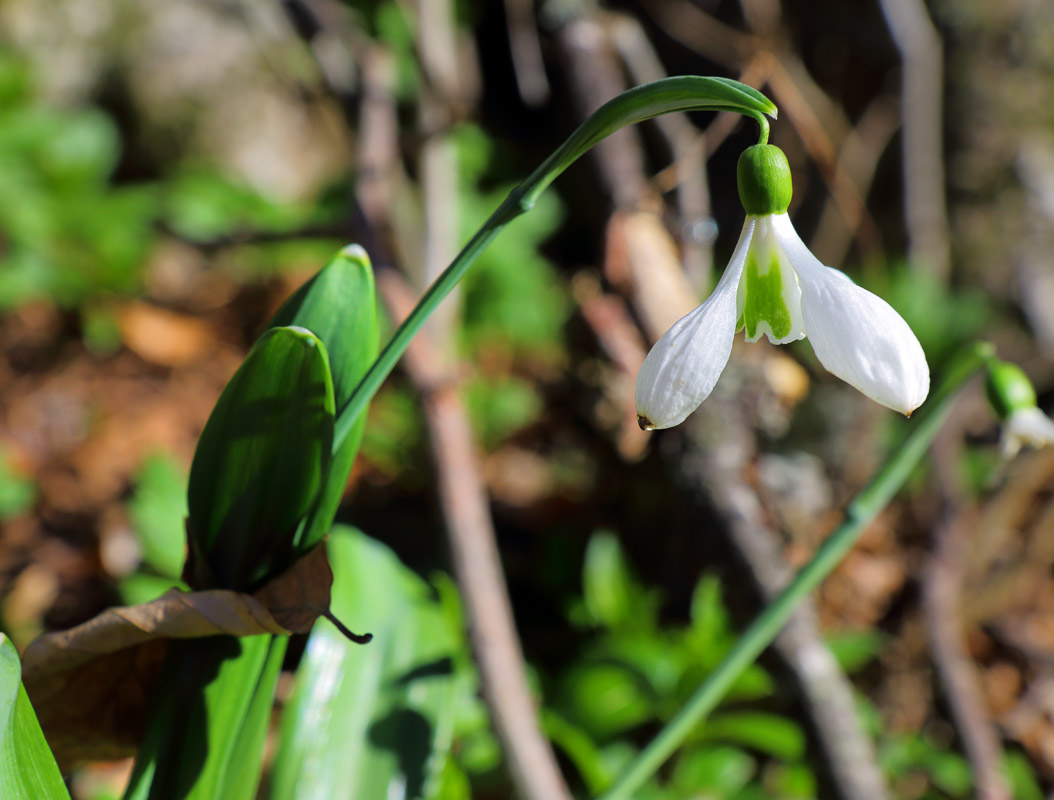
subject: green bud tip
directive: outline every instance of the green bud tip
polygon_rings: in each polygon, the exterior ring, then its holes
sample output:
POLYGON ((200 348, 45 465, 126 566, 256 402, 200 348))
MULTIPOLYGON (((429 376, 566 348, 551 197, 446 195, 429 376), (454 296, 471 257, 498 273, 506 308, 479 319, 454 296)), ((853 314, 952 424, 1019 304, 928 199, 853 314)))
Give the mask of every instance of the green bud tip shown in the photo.
POLYGON ((777 146, 765 144, 759 144, 746 149, 739 158, 737 169, 737 181, 741 202, 747 214, 757 216, 786 213, 792 196, 792 184, 789 164, 785 155, 777 146))
POLYGON ((1005 421, 1013 412, 1036 407, 1037 399, 1035 390, 1031 382, 1022 369, 1015 364, 1002 361, 995 361, 989 365, 986 383, 986 393, 990 402, 1000 419, 1005 421))

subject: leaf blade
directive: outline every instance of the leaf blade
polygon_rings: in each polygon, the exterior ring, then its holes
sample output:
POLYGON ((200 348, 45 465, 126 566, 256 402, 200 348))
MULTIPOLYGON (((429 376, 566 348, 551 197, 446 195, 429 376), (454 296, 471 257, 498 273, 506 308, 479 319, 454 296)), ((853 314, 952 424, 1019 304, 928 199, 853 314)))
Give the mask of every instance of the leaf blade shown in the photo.
POLYGON ((31 704, 21 681, 21 667, 16 649, 6 636, 0 632, 0 796, 14 800, 69 800, 69 796, 54 758, 41 730, 31 704))

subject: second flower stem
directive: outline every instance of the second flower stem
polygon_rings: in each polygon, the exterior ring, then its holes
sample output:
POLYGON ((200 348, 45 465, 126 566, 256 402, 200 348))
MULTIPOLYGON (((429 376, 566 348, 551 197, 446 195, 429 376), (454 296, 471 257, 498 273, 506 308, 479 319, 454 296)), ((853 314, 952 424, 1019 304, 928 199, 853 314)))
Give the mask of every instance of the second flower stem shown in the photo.
POLYGON ((665 762, 704 718, 715 708, 744 670, 753 663, 777 636, 802 600, 830 574, 857 542, 862 533, 894 496, 920 461, 951 411, 957 392, 993 358, 993 349, 988 343, 975 343, 951 360, 939 390, 920 414, 906 438, 867 486, 850 502, 844 522, 825 540, 812 559, 785 589, 755 620, 726 657, 699 687, 685 705, 639 755, 600 800, 628 800, 665 762))

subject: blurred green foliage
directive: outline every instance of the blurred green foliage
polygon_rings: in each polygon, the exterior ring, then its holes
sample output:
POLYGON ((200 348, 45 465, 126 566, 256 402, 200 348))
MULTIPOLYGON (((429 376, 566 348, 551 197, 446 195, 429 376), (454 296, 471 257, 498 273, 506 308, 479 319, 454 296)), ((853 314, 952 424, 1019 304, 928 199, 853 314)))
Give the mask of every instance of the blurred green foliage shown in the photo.
POLYGON ((4 448, 0 448, 0 521, 16 516, 30 509, 35 501, 36 497, 36 489, 32 481, 22 475, 12 466, 9 454, 4 448))
POLYGON ((120 140, 112 119, 97 109, 48 109, 36 103, 31 76, 24 65, 9 54, 0 54, 0 229, 4 232, 5 250, 0 274, 0 309, 14 307, 32 300, 47 298, 71 308, 88 296, 104 291, 131 292, 137 290, 141 266, 151 241, 159 202, 153 186, 112 187, 110 180, 120 155, 120 140))
POLYGON ((148 456, 143 462, 135 478, 135 489, 127 505, 128 518, 141 545, 143 562, 160 576, 177 579, 182 571, 185 555, 184 521, 187 515, 186 491, 187 475, 170 454, 157 452, 148 456))
MULTIPOLYGON (((661 625, 659 615, 661 593, 642 585, 634 575, 617 538, 610 532, 597 532, 587 544, 582 577, 583 595, 572 604, 568 615, 574 624, 590 628, 593 636, 557 679, 545 720, 547 730, 575 766, 584 784, 594 793, 608 785, 637 750, 643 731, 653 730, 674 715, 701 681, 727 653, 736 640, 715 575, 703 575, 696 587, 688 626, 661 625)), ((695 730, 665 778, 652 780, 639 796, 645 800, 699 797, 728 798, 808 798, 815 793, 815 779, 805 762, 805 733, 796 721, 764 709, 757 702, 772 698, 773 680, 756 664, 737 681, 721 709, 695 730)))

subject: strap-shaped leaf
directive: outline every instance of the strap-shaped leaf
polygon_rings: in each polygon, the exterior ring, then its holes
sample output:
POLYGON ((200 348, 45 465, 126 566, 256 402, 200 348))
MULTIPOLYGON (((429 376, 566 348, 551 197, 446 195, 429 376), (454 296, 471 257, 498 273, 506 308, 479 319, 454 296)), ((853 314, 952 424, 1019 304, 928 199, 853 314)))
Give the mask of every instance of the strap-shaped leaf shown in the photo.
POLYGON ((351 643, 324 619, 316 624, 299 669, 293 696, 284 711, 272 782, 271 800, 329 800, 335 798, 433 797, 435 774, 450 746, 454 716, 461 693, 473 691, 455 671, 457 641, 427 585, 382 544, 348 528, 337 528, 327 543, 334 577, 331 609, 339 619, 368 628, 375 636, 367 647, 351 643))
POLYGON ((46 742, 21 680, 21 667, 16 648, 5 635, 0 634, 0 796, 6 800, 70 800, 54 757, 46 742))
POLYGON ((318 499, 331 459, 334 405, 333 387, 326 350, 319 337, 301 327, 272 328, 262 336, 223 391, 200 438, 192 464, 188 488, 189 580, 195 588, 250 589, 288 566, 294 559, 293 540, 302 519, 318 499))
MULTIPOLYGON (((357 245, 349 245, 341 250, 328 264, 287 300, 271 320, 269 327, 298 326, 312 331, 324 344, 329 357, 336 407, 342 407, 377 356, 379 337, 374 276, 366 250, 357 245)), ((319 501, 312 509, 297 536, 295 545, 299 553, 308 550, 330 529, 361 440, 365 424, 365 415, 361 415, 350 436, 334 455, 319 501)))
POLYGON ((247 637, 216 637, 172 643, 155 695, 145 740, 140 748, 125 800, 251 800, 256 794, 264 741, 276 684, 288 640, 285 636, 264 635, 247 637))

